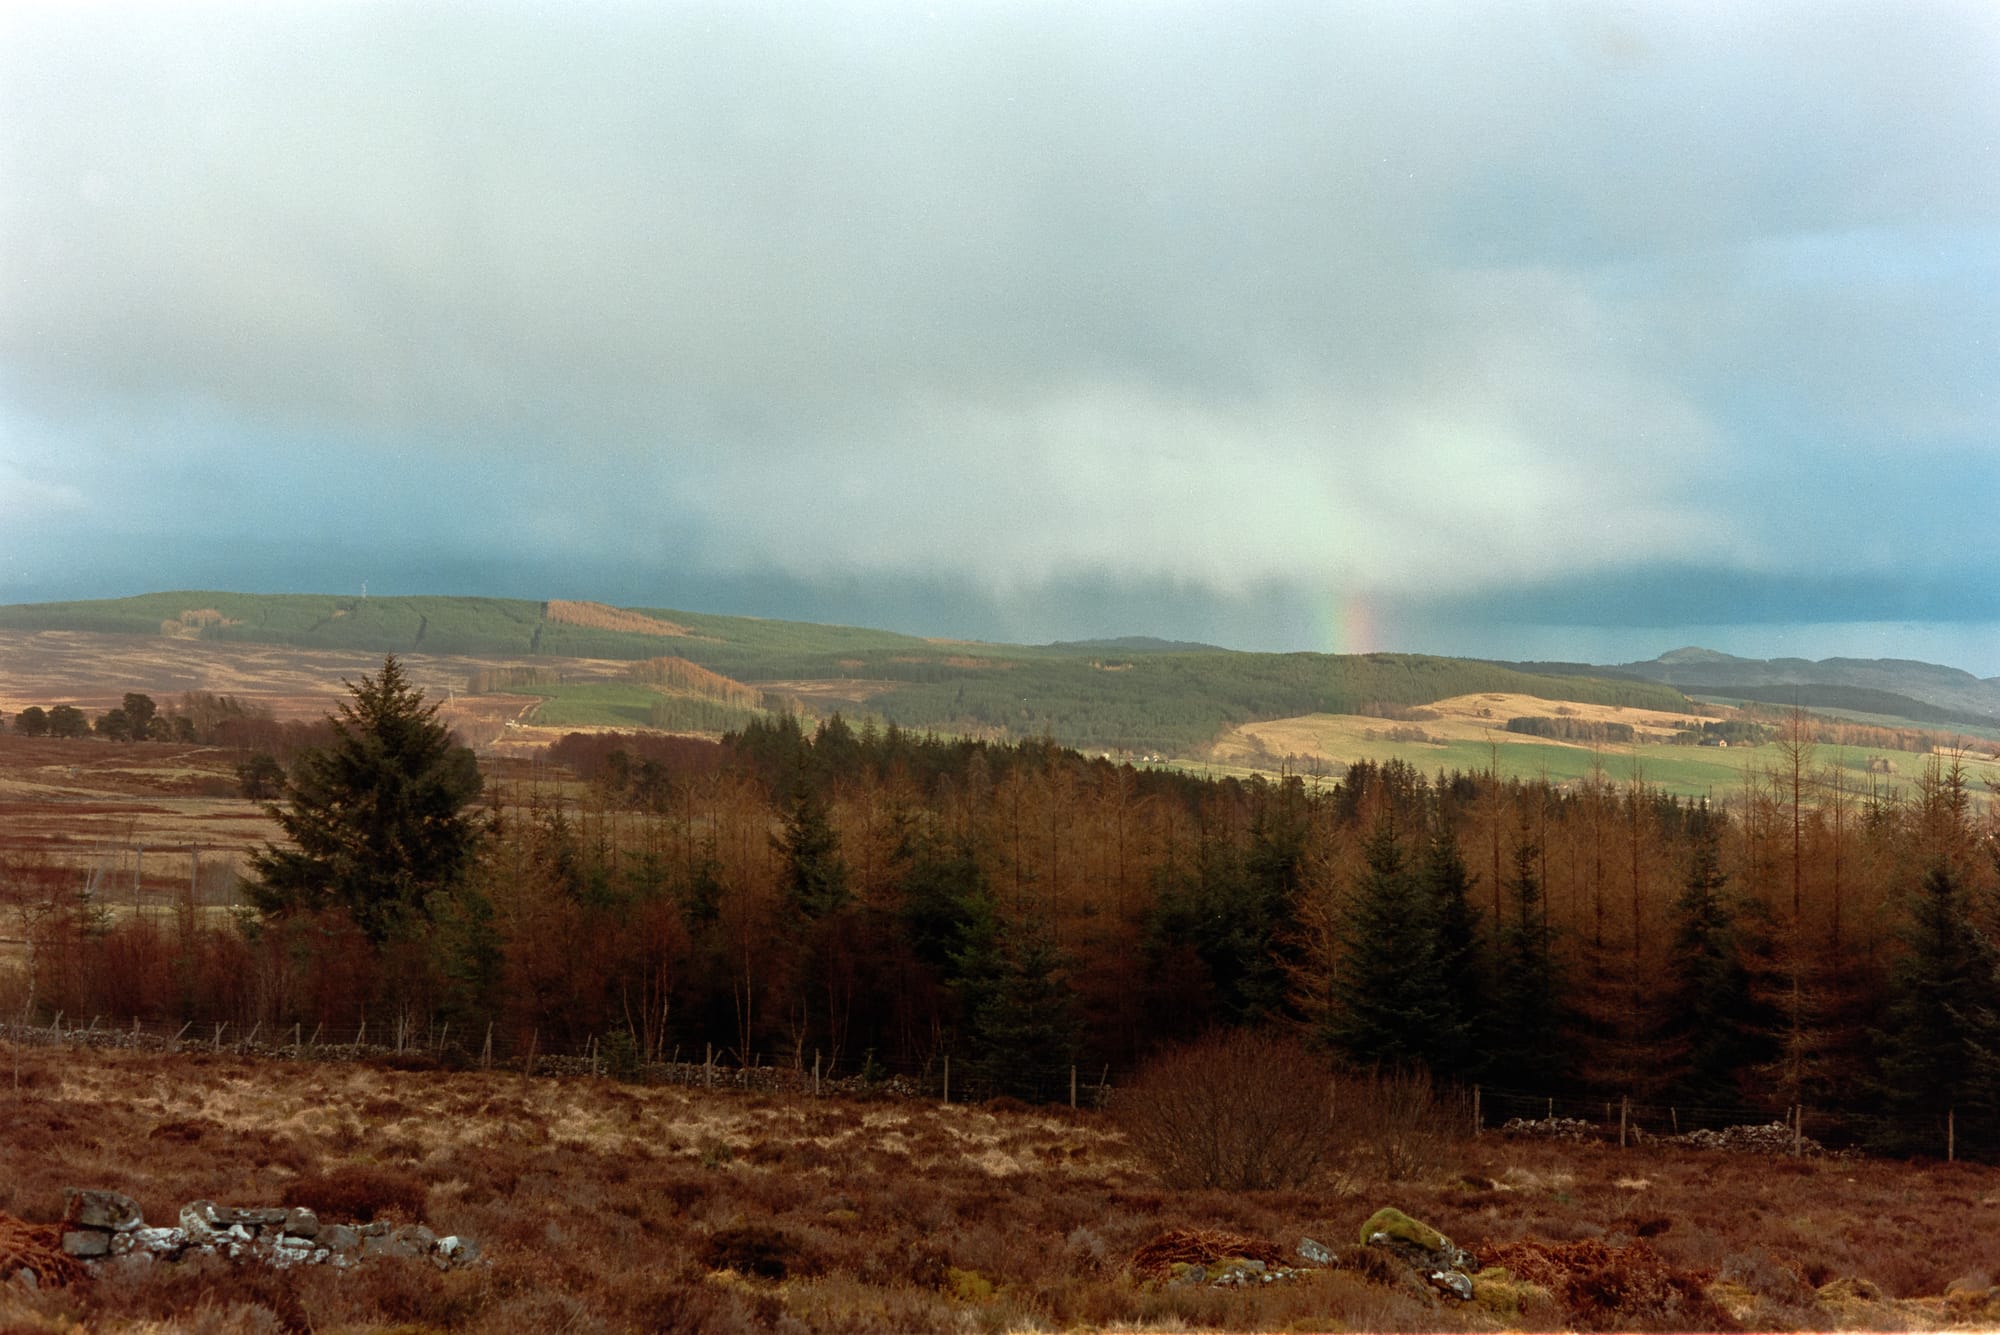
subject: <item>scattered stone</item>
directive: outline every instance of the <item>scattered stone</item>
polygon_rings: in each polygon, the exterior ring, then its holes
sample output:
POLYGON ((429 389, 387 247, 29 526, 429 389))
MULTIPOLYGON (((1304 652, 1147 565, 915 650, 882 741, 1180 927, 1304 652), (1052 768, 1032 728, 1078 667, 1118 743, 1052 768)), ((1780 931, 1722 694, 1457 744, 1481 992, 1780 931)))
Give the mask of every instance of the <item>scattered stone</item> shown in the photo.
POLYGON ((92 1229, 68 1230, 63 1234, 61 1246, 64 1253, 72 1257, 84 1259, 108 1256, 111 1251, 111 1232, 92 1229))
POLYGON ((1219 1230, 1173 1229, 1157 1236, 1138 1250, 1131 1263, 1132 1272, 1141 1280, 1164 1285, 1200 1285, 1220 1287, 1241 1287, 1295 1278, 1307 1272, 1282 1265, 1284 1255, 1278 1247, 1255 1238, 1219 1230))
POLYGON ((1504 1123, 1500 1129, 1503 1133, 1576 1141, 1599 1139, 1601 1134, 1599 1127, 1580 1119, 1549 1116, 1541 1119, 1514 1118, 1504 1123))
POLYGON ((434 1258, 441 1268, 469 1264, 480 1257, 480 1248, 473 1239, 450 1235, 438 1240, 434 1254, 434 1258))
POLYGON ((128 1196, 110 1190, 66 1188, 64 1192, 65 1210, 64 1219, 67 1224, 79 1228, 112 1231, 125 1231, 139 1228, 143 1222, 142 1211, 136 1202, 128 1196))
POLYGON ((1300 1257, 1310 1265, 1324 1266, 1332 1263, 1333 1258, 1331 1251, 1323 1245, 1310 1238, 1302 1238, 1298 1244, 1296 1249, 1300 1257))
POLYGON ((303 1206, 293 1208, 287 1213, 282 1227, 284 1236, 311 1240, 320 1234, 320 1224, 315 1212, 303 1206))
POLYGON ((179 1216, 179 1225, 193 1244, 207 1244, 213 1242, 221 1230, 215 1215, 216 1208, 212 1201, 198 1200, 182 1206, 179 1216))
POLYGON ((1818 1156, 1825 1153, 1824 1147, 1810 1137, 1795 1136, 1793 1129, 1783 1120, 1764 1125, 1740 1125, 1717 1129, 1700 1128, 1675 1136, 1649 1137, 1659 1143, 1684 1145, 1697 1148, 1791 1156, 1795 1152, 1807 1156, 1818 1156))

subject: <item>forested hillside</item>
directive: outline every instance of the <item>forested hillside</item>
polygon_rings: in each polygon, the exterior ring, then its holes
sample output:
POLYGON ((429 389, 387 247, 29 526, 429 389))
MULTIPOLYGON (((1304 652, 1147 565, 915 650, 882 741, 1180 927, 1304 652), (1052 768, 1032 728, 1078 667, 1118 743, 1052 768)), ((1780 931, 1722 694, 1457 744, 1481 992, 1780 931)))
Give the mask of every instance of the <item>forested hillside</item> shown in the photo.
POLYGON ((889 632, 648 608, 616 609, 595 604, 445 597, 346 597, 182 592, 95 602, 0 607, 0 629, 85 631, 232 643, 526 659, 679 660, 755 689, 695 704, 672 688, 658 709, 645 689, 611 691, 598 679, 573 690, 558 672, 552 680, 475 675, 466 684, 549 696, 589 695, 553 717, 579 723, 598 705, 625 723, 698 730, 739 726, 762 694, 779 711, 836 712, 911 729, 1003 740, 1048 738, 1077 748, 1133 755, 1189 756, 1238 723, 1306 714, 1387 712, 1478 691, 1673 710, 1686 705, 1678 690, 1655 682, 1536 675, 1493 663, 1400 654, 1345 655, 1245 653, 1151 641, 1032 646, 937 642, 889 632))

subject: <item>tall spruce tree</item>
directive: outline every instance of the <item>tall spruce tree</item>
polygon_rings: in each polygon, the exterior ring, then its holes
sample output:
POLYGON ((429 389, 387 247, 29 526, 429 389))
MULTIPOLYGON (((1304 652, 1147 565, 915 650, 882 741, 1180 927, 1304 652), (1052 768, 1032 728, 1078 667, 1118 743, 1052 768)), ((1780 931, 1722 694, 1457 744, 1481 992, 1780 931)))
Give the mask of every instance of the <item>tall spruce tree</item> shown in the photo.
POLYGON ((1471 892, 1476 878, 1468 870, 1447 817, 1439 812, 1418 870, 1439 1001, 1438 1016, 1429 1035, 1427 1060, 1433 1075, 1446 1080, 1469 1081, 1480 1077, 1485 1063, 1486 1018, 1490 1012, 1489 977, 1471 892))
POLYGON ((1690 847, 1685 881, 1672 907, 1673 931, 1669 986, 1659 1024, 1660 1050, 1676 1069, 1665 1091, 1678 1102, 1737 1113, 1744 1104, 1737 1076, 1771 1055, 1767 1026, 1771 1018, 1754 997, 1751 974, 1745 963, 1739 903, 1727 893, 1727 875, 1722 871, 1717 819, 1704 805, 1696 809, 1687 822, 1690 847))
POLYGON ((1515 840, 1512 874, 1507 883, 1507 909, 1498 937, 1494 994, 1496 1017, 1489 1049, 1488 1076, 1497 1083, 1538 1093, 1554 1090, 1571 1066, 1562 1045, 1563 985, 1547 917, 1539 868, 1540 845, 1524 828, 1515 840))
POLYGON ((1994 1116, 2000 1111, 2000 1070, 2000 1019, 1995 1010, 1996 958, 1994 948, 1972 921, 1966 890, 1954 867, 1942 860, 1933 863, 1913 899, 1903 935, 1906 950, 1891 975, 1891 997, 1878 1038, 1879 1069, 1886 1106, 1904 1143, 1895 1148, 1934 1148, 1943 1141, 1937 1131, 1920 1132, 1919 1125, 1953 1116, 1962 1146, 1989 1152, 2000 1147, 1994 1116))
POLYGON ((1369 834, 1363 848, 1364 867, 1351 893, 1345 917, 1345 948, 1335 968, 1332 990, 1333 1005, 1323 1037, 1350 1060, 1366 1064, 1429 1065, 1435 1056, 1437 1033, 1449 1016, 1431 922, 1432 910, 1393 819, 1385 815, 1369 834))
POLYGON ((426 916, 432 895, 461 882, 484 836, 487 825, 468 808, 483 786, 472 751, 459 745, 407 677, 395 655, 389 655, 378 674, 347 684, 351 697, 332 719, 334 743, 300 756, 281 805, 269 810, 292 841, 289 847, 272 844, 249 860, 253 874, 244 887, 252 904, 266 915, 343 908, 376 944, 411 933, 426 916))

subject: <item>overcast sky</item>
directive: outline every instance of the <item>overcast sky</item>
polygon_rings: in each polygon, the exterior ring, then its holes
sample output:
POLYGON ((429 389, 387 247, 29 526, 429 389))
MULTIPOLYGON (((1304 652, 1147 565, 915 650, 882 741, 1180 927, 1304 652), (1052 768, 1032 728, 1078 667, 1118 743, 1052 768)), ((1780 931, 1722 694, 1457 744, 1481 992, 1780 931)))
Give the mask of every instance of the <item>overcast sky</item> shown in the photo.
POLYGON ((2000 676, 2000 15, 1991 0, 1774 3, 1105 3, 25 4, 0 4, 0 602, 115 595, 176 587, 574 597, 1020 640, 1145 633, 1256 648, 1417 651, 1620 661, 1695 642, 1744 654, 1915 656, 2000 676))

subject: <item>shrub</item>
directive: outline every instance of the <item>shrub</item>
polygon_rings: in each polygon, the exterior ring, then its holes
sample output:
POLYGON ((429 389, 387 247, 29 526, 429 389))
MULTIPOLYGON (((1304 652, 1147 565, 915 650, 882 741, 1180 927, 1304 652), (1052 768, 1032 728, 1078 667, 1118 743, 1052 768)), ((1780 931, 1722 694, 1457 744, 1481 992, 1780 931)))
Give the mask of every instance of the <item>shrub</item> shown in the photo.
POLYGON ((1400 1181, 1434 1175, 1449 1164, 1471 1121, 1457 1094, 1439 1095, 1424 1072, 1336 1072, 1296 1040, 1260 1031, 1220 1031, 1156 1057, 1112 1102, 1113 1115, 1136 1149, 1170 1187, 1256 1190, 1324 1185, 1344 1189, 1358 1180, 1400 1181))
POLYGON ((1112 1100, 1113 1115, 1141 1156, 1150 1162, 1168 1187, 1249 1190, 1310 1186, 1321 1180, 1331 1148, 1333 1088, 1326 1066, 1295 1040, 1257 1031, 1218 1032, 1158 1055, 1112 1100))

